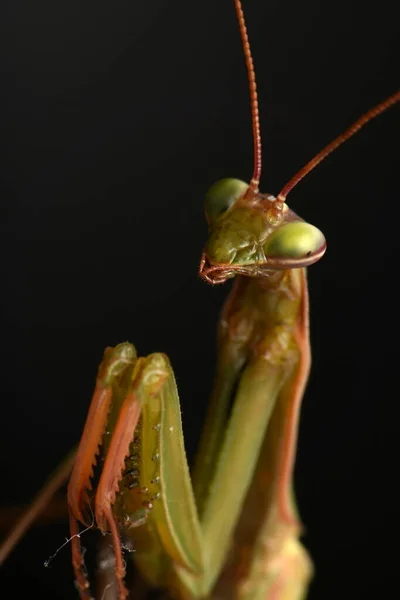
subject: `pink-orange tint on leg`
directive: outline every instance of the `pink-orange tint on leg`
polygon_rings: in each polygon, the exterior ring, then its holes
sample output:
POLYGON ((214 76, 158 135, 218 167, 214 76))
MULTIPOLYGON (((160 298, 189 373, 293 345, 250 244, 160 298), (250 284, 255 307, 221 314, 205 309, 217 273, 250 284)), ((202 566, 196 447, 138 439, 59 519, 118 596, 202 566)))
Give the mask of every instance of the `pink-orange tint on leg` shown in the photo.
POLYGON ((113 544, 115 561, 115 575, 117 584, 118 596, 118 600, 125 600, 128 596, 128 592, 124 584, 125 570, 122 548, 119 530, 116 522, 112 513, 111 506, 104 506, 102 510, 104 519, 108 524, 108 528, 111 532, 113 544))
POLYGON ((311 357, 309 335, 309 304, 307 283, 305 270, 303 268, 302 275, 302 300, 294 335, 295 339, 300 352, 300 360, 296 376, 290 390, 291 397, 284 431, 279 471, 278 508, 283 519, 289 524, 293 522, 293 517, 290 502, 290 492, 296 454, 299 421, 301 405, 305 387, 306 386, 311 363, 311 357))
POLYGON ((119 529, 112 512, 112 508, 118 488, 126 458, 129 454, 129 446, 134 437, 134 433, 140 416, 141 404, 136 394, 132 392, 126 396, 120 410, 110 443, 97 489, 95 501, 95 512, 97 526, 104 532, 110 531, 113 543, 115 563, 115 572, 118 594, 118 600, 124 600, 129 595, 124 584, 125 570, 122 548, 119 529))
MULTIPOLYGON (((59 488, 64 485, 72 469, 75 456, 75 453, 70 453, 50 478, 49 480, 40 491, 29 508, 23 510, 19 518, 9 533, 0 545, 0 565, 1 565, 28 530, 39 518, 44 512, 50 503, 52 498, 59 488)), ((65 499, 64 504, 66 507, 65 499)))
POLYGON ((78 522, 70 508, 69 512, 70 530, 71 539, 72 561, 77 588, 79 592, 81 600, 92 600, 89 582, 87 576, 81 547, 78 522))
POLYGON ((95 503, 95 510, 96 522, 99 528, 103 531, 107 531, 107 524, 110 520, 108 516, 110 508, 114 503, 125 462, 125 458, 129 455, 129 447, 134 437, 134 433, 140 416, 141 408, 141 403, 136 393, 132 392, 126 396, 119 413, 116 425, 112 436, 100 479, 97 489, 95 503))
POLYGON ((68 503, 73 513, 78 520, 84 524, 89 525, 83 513, 84 506, 89 504, 86 489, 91 489, 91 483, 90 479, 93 474, 93 467, 100 442, 105 429, 112 397, 112 390, 110 386, 104 387, 103 383, 98 381, 95 389, 76 457, 70 481, 68 487, 68 503))

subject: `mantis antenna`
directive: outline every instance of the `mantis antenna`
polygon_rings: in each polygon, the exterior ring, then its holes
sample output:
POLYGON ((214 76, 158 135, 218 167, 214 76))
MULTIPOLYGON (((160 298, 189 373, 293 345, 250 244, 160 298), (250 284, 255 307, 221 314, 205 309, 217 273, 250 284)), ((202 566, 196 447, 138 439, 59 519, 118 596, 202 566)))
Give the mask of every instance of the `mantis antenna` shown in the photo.
POLYGON ((246 193, 246 197, 250 199, 255 197, 259 191, 259 184, 261 175, 262 163, 261 136, 260 130, 259 111, 257 89, 254 65, 249 42, 242 6, 240 0, 234 0, 235 9, 238 21, 244 54, 248 75, 250 98, 252 123, 254 152, 254 168, 248 191, 246 193))
POLYGON ((367 123, 374 118, 379 115, 400 100, 400 89, 386 99, 368 111, 357 120, 347 129, 343 133, 338 136, 321 151, 303 167, 286 183, 277 197, 277 202, 284 203, 289 192, 312 170, 330 154, 343 143, 351 137, 363 127, 367 123))
MULTIPOLYGON (((258 195, 262 166, 262 159, 261 140, 258 99, 254 65, 249 42, 241 0, 234 0, 247 70, 248 74, 254 149, 254 166, 253 175, 248 189, 245 195, 245 199, 252 200, 258 195)), ((275 217, 279 220, 287 195, 300 181, 332 152, 356 133, 368 122, 385 111, 400 100, 400 89, 364 114, 347 129, 330 143, 303 167, 287 182, 278 195, 274 204, 275 217)))

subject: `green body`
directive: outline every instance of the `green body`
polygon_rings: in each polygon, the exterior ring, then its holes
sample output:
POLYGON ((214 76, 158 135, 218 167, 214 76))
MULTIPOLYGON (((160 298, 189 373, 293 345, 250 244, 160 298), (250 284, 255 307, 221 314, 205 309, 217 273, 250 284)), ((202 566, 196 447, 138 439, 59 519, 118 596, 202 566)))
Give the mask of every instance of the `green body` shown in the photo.
POLYGON ((111 389, 111 408, 101 448, 105 463, 96 492, 96 517, 100 528, 107 529, 103 508, 110 504, 122 537, 133 550, 135 564, 150 588, 164 589, 180 600, 201 598, 255 600, 299 600, 303 598, 312 572, 311 562, 298 540, 301 530, 292 494, 292 477, 299 408, 309 369, 308 302, 304 264, 315 262, 324 242, 322 234, 287 210, 282 220, 270 218, 274 199, 263 195, 250 204, 243 198, 244 182, 223 179, 207 196, 206 207, 216 198, 217 208, 208 212, 210 235, 202 264, 211 265, 208 272, 218 280, 239 274, 223 309, 218 330, 218 360, 208 416, 192 476, 186 462, 178 395, 173 371, 166 356, 159 353, 137 359, 134 347, 127 343, 107 351, 97 384, 111 389), (123 448, 118 438, 125 429, 130 407, 141 414, 123 448), (226 206, 221 201, 221 189, 227 189, 226 206))

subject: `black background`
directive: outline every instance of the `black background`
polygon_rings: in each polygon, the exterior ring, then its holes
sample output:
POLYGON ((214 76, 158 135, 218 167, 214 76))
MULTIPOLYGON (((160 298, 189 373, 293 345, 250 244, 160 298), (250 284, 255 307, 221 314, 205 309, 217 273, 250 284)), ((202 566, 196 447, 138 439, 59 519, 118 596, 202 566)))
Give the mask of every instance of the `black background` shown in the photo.
MULTIPOLYGON (((193 457, 212 377, 215 323, 228 286, 211 288, 198 279, 197 267, 206 232, 201 199, 211 182, 229 175, 249 180, 252 170, 252 147, 246 72, 231 0, 192 2, 186 0, 42 1, 17 0, 3 4, 2 129, 5 152, 1 165, 2 205, 2 384, 0 454, 1 505, 27 503, 66 452, 78 441, 103 348, 129 338, 142 354, 160 350, 169 354, 177 374, 189 457, 193 457)), ((397 579, 394 556, 388 548, 396 518, 395 485, 398 384, 397 341, 399 333, 396 286, 398 251, 398 110, 396 106, 373 122, 310 175, 289 197, 290 206, 325 232, 328 242, 328 254, 310 270, 313 368, 302 415, 296 484, 300 512, 308 530, 305 542, 314 557, 317 573, 309 599, 385 597, 397 579)), ((264 156, 262 190, 276 194, 293 173, 366 110, 393 92, 398 85, 398 25, 394 1, 384 1, 367 8, 364 2, 255 0, 244 3, 258 78, 264 156)), ((60 553, 47 571, 42 563, 68 535, 66 523, 31 532, 0 572, 1 597, 75 598, 68 549, 60 553)))

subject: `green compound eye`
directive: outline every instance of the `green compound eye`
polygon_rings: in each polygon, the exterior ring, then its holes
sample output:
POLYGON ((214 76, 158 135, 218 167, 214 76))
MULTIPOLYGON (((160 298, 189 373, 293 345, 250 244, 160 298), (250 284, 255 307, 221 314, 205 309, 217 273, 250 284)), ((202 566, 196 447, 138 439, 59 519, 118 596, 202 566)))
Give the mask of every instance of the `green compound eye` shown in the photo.
POLYGON ((321 231, 313 225, 303 222, 292 222, 284 225, 271 234, 264 244, 264 252, 267 257, 298 258, 306 257, 312 254, 318 250, 324 242, 324 237, 321 231))
POLYGON ((205 199, 205 210, 207 219, 209 223, 213 223, 237 201, 239 197, 243 195, 249 187, 248 184, 240 180, 232 178, 225 178, 218 181, 211 186, 207 192, 205 199))

